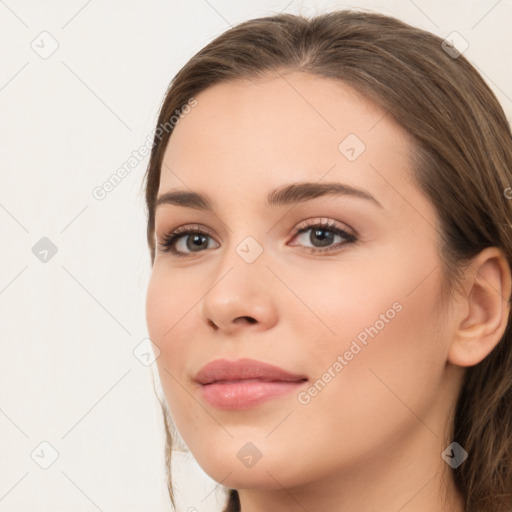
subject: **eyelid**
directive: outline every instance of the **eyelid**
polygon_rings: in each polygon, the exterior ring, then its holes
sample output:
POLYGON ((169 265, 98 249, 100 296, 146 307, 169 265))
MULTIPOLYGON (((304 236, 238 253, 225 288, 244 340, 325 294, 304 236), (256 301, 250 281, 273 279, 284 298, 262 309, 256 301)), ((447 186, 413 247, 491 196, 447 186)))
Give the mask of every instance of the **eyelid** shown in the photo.
POLYGON ((183 234, 185 235, 191 232, 199 232, 199 233, 203 232, 213 238, 215 238, 214 232, 209 228, 201 224, 197 223, 187 223, 171 229, 166 229, 156 230, 156 234, 157 242, 159 239, 163 240, 168 239, 170 235, 175 234, 183 234))
POLYGON ((298 233, 300 230, 310 228, 318 225, 322 225, 326 227, 330 227, 338 229, 346 232, 351 235, 355 237, 359 237, 359 234, 352 228, 346 224, 334 220, 329 217, 314 217, 301 222, 295 226, 296 233, 298 233))

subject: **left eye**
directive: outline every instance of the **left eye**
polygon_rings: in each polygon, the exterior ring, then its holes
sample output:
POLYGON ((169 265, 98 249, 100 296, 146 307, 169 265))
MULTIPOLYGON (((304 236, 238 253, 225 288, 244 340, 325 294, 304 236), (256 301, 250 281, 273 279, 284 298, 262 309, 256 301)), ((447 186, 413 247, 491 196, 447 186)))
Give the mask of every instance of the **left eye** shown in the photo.
POLYGON ((324 252, 337 249, 342 245, 355 242, 356 238, 355 236, 342 229, 330 224, 318 224, 300 229, 294 238, 300 240, 304 243, 308 242, 312 245, 304 246, 313 252, 322 251, 324 252), (337 239, 337 244, 333 245, 336 241, 337 239))

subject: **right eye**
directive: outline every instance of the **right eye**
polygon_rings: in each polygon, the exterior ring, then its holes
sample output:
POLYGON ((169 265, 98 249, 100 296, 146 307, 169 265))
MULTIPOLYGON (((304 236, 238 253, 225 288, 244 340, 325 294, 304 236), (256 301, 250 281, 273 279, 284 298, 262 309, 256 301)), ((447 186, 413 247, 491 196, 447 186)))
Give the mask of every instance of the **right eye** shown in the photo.
POLYGON ((162 241, 159 245, 161 251, 164 252, 171 253, 177 256, 186 256, 195 253, 201 252, 205 249, 217 248, 219 245, 212 247, 209 241, 213 240, 210 234, 200 228, 192 226, 183 226, 164 235, 162 241))

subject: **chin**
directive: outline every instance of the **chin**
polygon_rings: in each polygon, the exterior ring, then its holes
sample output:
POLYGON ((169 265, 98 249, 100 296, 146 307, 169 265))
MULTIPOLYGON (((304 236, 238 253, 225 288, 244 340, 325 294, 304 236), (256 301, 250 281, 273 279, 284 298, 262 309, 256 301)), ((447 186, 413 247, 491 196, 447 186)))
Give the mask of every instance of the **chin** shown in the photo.
POLYGON ((285 486, 292 486, 296 484, 294 476, 290 473, 290 467, 283 466, 283 461, 290 459, 274 451, 274 456, 266 455, 263 446, 259 452, 256 447, 257 442, 253 444, 232 440, 231 446, 225 445, 213 451, 213 446, 200 449, 197 455, 191 450, 196 460, 207 475, 224 486, 239 489, 255 489, 278 490, 285 486))
POLYGON ((282 490, 283 487, 293 487, 293 483, 289 482, 289 478, 285 481, 278 475, 283 475, 283 468, 276 469, 263 467, 249 469, 224 465, 221 472, 218 466, 214 467, 212 471, 206 471, 206 468, 202 466, 204 471, 213 479, 223 486, 236 489, 275 490, 282 490))

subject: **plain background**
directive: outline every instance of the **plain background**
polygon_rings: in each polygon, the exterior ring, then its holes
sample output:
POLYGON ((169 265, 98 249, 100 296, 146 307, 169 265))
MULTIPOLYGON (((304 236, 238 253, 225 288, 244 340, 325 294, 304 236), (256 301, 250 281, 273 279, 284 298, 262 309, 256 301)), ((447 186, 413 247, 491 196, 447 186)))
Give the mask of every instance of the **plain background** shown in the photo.
MULTIPOLYGON (((512 1, 502 0, 441 1, 407 0, 350 2, 197 0, 184 1, 0 1, 0 228, 1 242, 0 281, 0 512, 53 511, 169 511, 170 507, 165 489, 163 426, 152 383, 155 364, 146 366, 133 353, 146 337, 145 292, 151 269, 145 236, 145 213, 142 186, 147 157, 135 166, 123 181, 99 201, 92 194, 145 143, 152 132, 162 97, 172 77, 194 53, 230 26, 246 19, 284 11, 309 15, 343 7, 365 8, 392 15, 444 37, 456 30, 470 44, 464 54, 476 65, 499 98, 510 121, 512 110, 512 1), (32 250, 46 236, 58 250, 43 262, 32 250), (52 44, 59 44, 55 52, 43 59, 52 44)), ((179 511, 219 511, 224 500, 222 489, 202 472, 189 453, 175 456, 175 477, 179 511)))

